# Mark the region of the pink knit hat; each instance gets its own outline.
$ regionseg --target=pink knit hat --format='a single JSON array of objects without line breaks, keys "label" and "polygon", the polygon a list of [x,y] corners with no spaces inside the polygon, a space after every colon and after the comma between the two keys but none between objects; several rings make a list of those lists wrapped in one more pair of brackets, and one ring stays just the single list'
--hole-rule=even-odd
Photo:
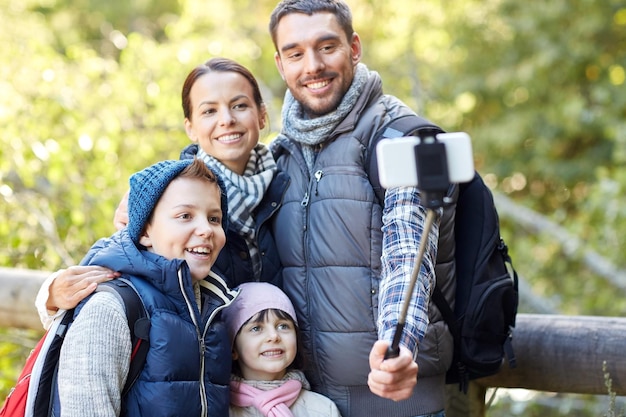
[{"label": "pink knit hat", "polygon": [[297,326],[297,321],[295,311],[291,302],[285,293],[278,287],[269,283],[263,282],[250,282],[239,285],[239,292],[236,298],[228,307],[223,310],[223,318],[228,328],[231,344],[234,342],[235,337],[245,322],[258,313],[267,309],[278,309],[288,314]]}]

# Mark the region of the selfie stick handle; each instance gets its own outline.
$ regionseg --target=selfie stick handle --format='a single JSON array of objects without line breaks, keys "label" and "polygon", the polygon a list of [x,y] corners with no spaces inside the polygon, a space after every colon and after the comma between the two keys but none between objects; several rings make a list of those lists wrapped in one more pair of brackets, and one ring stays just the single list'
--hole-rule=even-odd
[{"label": "selfie stick handle", "polygon": [[418,249],[417,257],[413,268],[409,285],[407,288],[401,311],[392,343],[389,347],[385,355],[385,359],[394,358],[399,356],[399,345],[406,319],[408,309],[423,258],[435,213],[433,209],[428,208],[424,228]]}]

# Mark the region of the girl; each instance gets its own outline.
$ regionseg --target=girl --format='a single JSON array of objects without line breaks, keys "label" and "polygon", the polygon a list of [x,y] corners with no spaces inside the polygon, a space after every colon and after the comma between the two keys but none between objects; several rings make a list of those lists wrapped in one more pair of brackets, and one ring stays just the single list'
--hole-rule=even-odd
[{"label": "girl", "polygon": [[302,371],[298,370],[302,365],[298,350],[298,329],[294,308],[287,296],[277,287],[268,283],[254,283],[240,284],[238,297],[222,313],[230,335],[233,348],[233,372],[230,385],[231,396],[230,417],[253,417],[257,416],[286,417],[290,416],[301,417],[336,417],[341,415],[334,403],[326,397],[310,391],[310,386]]}]

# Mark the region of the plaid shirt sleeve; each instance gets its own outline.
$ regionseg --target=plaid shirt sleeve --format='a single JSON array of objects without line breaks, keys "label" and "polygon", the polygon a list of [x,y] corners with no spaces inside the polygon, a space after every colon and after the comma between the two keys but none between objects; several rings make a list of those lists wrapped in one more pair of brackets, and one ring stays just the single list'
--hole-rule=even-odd
[{"label": "plaid shirt sleeve", "polygon": [[[382,268],[379,299],[378,335],[380,340],[392,341],[407,289],[409,285],[421,238],[424,231],[426,216],[426,208],[420,205],[420,197],[418,189],[413,187],[400,187],[387,190],[383,214]],[[431,292],[435,284],[435,268],[441,209],[437,209],[432,225],[422,262],[408,309],[401,344],[417,355],[417,348],[425,333],[428,325],[428,306]]]}]

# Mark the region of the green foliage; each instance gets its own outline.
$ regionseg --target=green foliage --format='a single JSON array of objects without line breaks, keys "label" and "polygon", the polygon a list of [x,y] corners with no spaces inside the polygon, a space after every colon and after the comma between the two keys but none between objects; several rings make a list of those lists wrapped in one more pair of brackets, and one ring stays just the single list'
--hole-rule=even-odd
[{"label": "green foliage", "polygon": [[[623,250],[626,243],[622,232],[626,213],[616,208],[624,193],[624,153],[626,100],[623,94],[626,54],[623,46],[626,39],[625,10],[619,2],[555,1],[545,4],[504,0],[488,2],[461,1],[453,13],[447,13],[450,42],[447,49],[436,59],[449,63],[433,80],[431,96],[445,98],[442,102],[427,101],[427,114],[440,117],[444,126],[455,126],[472,134],[477,166],[483,175],[493,174],[496,191],[507,193],[521,204],[543,213],[587,244],[585,250],[596,250],[618,266],[624,267]],[[591,290],[600,288],[610,295],[612,289],[590,269],[581,266],[583,251],[577,254],[578,260],[563,255],[565,251],[551,235],[528,236],[513,223],[503,227],[519,270],[533,285],[538,294],[562,299],[567,313],[621,315],[624,311],[624,303],[607,302],[607,297]]]},{"label": "green foliage", "polygon": [[4,404],[4,399],[11,388],[15,385],[17,377],[21,371],[26,358],[41,336],[41,332],[29,330],[30,331],[16,330],[8,331],[4,329],[0,329],[0,404]]}]

